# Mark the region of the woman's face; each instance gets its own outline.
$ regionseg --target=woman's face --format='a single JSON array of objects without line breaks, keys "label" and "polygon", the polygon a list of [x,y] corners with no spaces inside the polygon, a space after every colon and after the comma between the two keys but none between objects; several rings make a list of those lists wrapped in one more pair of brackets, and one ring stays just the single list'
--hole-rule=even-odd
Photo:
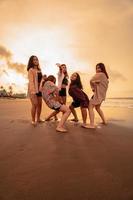
[{"label": "woman's face", "polygon": [[51,83],[52,81],[55,85],[56,83],[56,78],[52,78]]},{"label": "woman's face", "polygon": [[47,76],[48,75],[43,75],[42,79],[45,80],[46,80]]},{"label": "woman's face", "polygon": [[61,67],[63,73],[67,71],[66,66],[64,65],[62,66]]},{"label": "woman's face", "polygon": [[34,66],[38,66],[39,64],[38,58],[34,56],[33,58],[33,62]]},{"label": "woman's face", "polygon": [[96,67],[96,73],[102,72],[101,71],[101,69],[98,64]]},{"label": "woman's face", "polygon": [[73,73],[70,78],[72,82],[73,81],[77,79],[77,74],[75,73]]}]

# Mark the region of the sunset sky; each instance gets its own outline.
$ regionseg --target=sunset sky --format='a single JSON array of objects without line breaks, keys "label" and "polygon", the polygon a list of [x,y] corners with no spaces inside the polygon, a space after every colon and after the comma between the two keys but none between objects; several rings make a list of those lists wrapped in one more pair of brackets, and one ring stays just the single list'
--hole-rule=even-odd
[{"label": "sunset sky", "polygon": [[12,85],[17,92],[26,91],[27,85],[27,77],[26,66],[29,58],[32,54],[38,56],[43,73],[57,75],[57,68],[55,65],[56,62],[67,64],[69,74],[75,71],[80,71],[85,90],[89,92],[90,90],[89,82],[90,78],[95,72],[95,65],[99,62],[105,63],[110,77],[110,82],[108,94],[108,97],[124,97],[133,96],[133,45],[132,41],[133,33],[133,0],[66,0],[0,0],[0,25],[1,29],[0,34],[0,86],[3,85],[7,86]]}]

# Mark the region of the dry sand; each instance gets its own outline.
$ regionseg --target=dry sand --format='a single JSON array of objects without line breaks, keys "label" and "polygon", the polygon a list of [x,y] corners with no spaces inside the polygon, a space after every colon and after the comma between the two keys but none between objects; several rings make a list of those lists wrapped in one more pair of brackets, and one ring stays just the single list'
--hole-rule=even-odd
[{"label": "dry sand", "polygon": [[[56,122],[46,122],[34,128],[29,122],[30,118],[29,114],[30,104],[27,100],[0,100],[0,182],[0,200],[133,200],[133,194],[133,131],[132,126],[123,126],[123,119],[121,118],[123,111],[118,110],[114,111],[110,110],[105,109],[107,115],[110,119],[108,126],[104,126],[94,131],[82,129],[79,124],[73,124],[68,121],[66,125],[70,132],[63,134],[55,132]],[[46,116],[50,110],[44,106],[42,116]],[[120,124],[113,123],[118,120]],[[131,117],[129,113],[129,118]]]}]

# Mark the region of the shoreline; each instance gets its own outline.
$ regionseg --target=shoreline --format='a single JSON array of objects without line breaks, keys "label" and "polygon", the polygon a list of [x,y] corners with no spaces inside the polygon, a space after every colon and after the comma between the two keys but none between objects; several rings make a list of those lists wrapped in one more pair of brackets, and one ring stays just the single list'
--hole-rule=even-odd
[{"label": "shoreline", "polygon": [[[106,119],[107,119],[108,123],[113,123],[117,125],[128,127],[133,127],[133,110],[132,108],[124,107],[117,107],[105,106],[103,103],[102,107],[103,111],[104,111]],[[9,117],[10,119],[10,115],[8,115],[8,106],[9,108],[9,113],[11,108],[11,113],[12,111],[12,107],[18,106],[19,109],[15,109],[17,112],[15,116],[17,118],[21,118],[21,115],[30,122],[30,112],[31,106],[30,102],[28,98],[24,99],[1,99],[0,97],[0,109],[2,110],[4,109],[5,111],[1,117],[0,118],[3,116],[4,118]],[[48,108],[44,102],[43,101],[42,112],[42,116],[43,120],[52,110]],[[100,119],[97,113],[95,111],[95,119],[96,123],[100,123]],[[76,110],[78,114],[80,120],[82,119],[80,109],[81,108],[77,108]],[[72,118],[72,115],[70,115],[69,119]],[[69,106],[69,102],[67,102],[68,107]],[[89,117],[87,120],[89,124]],[[25,109],[25,113],[24,111]],[[60,117],[60,114],[59,115]],[[13,119],[13,116],[12,117]]]}]

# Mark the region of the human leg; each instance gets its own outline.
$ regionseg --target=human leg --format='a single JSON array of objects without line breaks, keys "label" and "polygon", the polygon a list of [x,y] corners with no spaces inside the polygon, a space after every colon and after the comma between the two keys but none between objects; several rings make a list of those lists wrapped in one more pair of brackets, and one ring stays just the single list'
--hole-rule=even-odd
[{"label": "human leg", "polygon": [[36,119],[35,121],[37,109],[38,102],[37,101],[37,96],[35,94],[31,94],[30,96],[31,106],[32,104],[31,111],[32,123],[34,126]]},{"label": "human leg", "polygon": [[90,124],[90,128],[95,128],[94,121],[94,106],[90,101],[89,108],[89,112]]},{"label": "human leg", "polygon": [[86,125],[87,115],[87,108],[85,108],[81,107],[81,111],[83,123],[83,125]]},{"label": "human leg", "polygon": [[42,120],[40,118],[42,107],[42,97],[37,97],[37,122],[41,122]]},{"label": "human leg", "polygon": [[101,104],[97,105],[96,104],[95,108],[102,120],[103,125],[104,124],[107,124],[107,122],[106,122],[104,114],[102,110],[101,109]]},{"label": "human leg", "polygon": [[45,121],[49,121],[52,117],[56,117],[56,115],[60,112],[58,111],[53,111],[45,120]]},{"label": "human leg", "polygon": [[75,118],[70,121],[78,122],[78,119],[76,111],[74,108],[75,107],[71,104],[69,107],[74,117]]},{"label": "human leg", "polygon": [[61,105],[59,112],[60,110],[63,114],[59,123],[56,129],[58,131],[62,132],[66,132],[66,129],[64,129],[64,125],[71,112],[71,110],[65,105]]}]

